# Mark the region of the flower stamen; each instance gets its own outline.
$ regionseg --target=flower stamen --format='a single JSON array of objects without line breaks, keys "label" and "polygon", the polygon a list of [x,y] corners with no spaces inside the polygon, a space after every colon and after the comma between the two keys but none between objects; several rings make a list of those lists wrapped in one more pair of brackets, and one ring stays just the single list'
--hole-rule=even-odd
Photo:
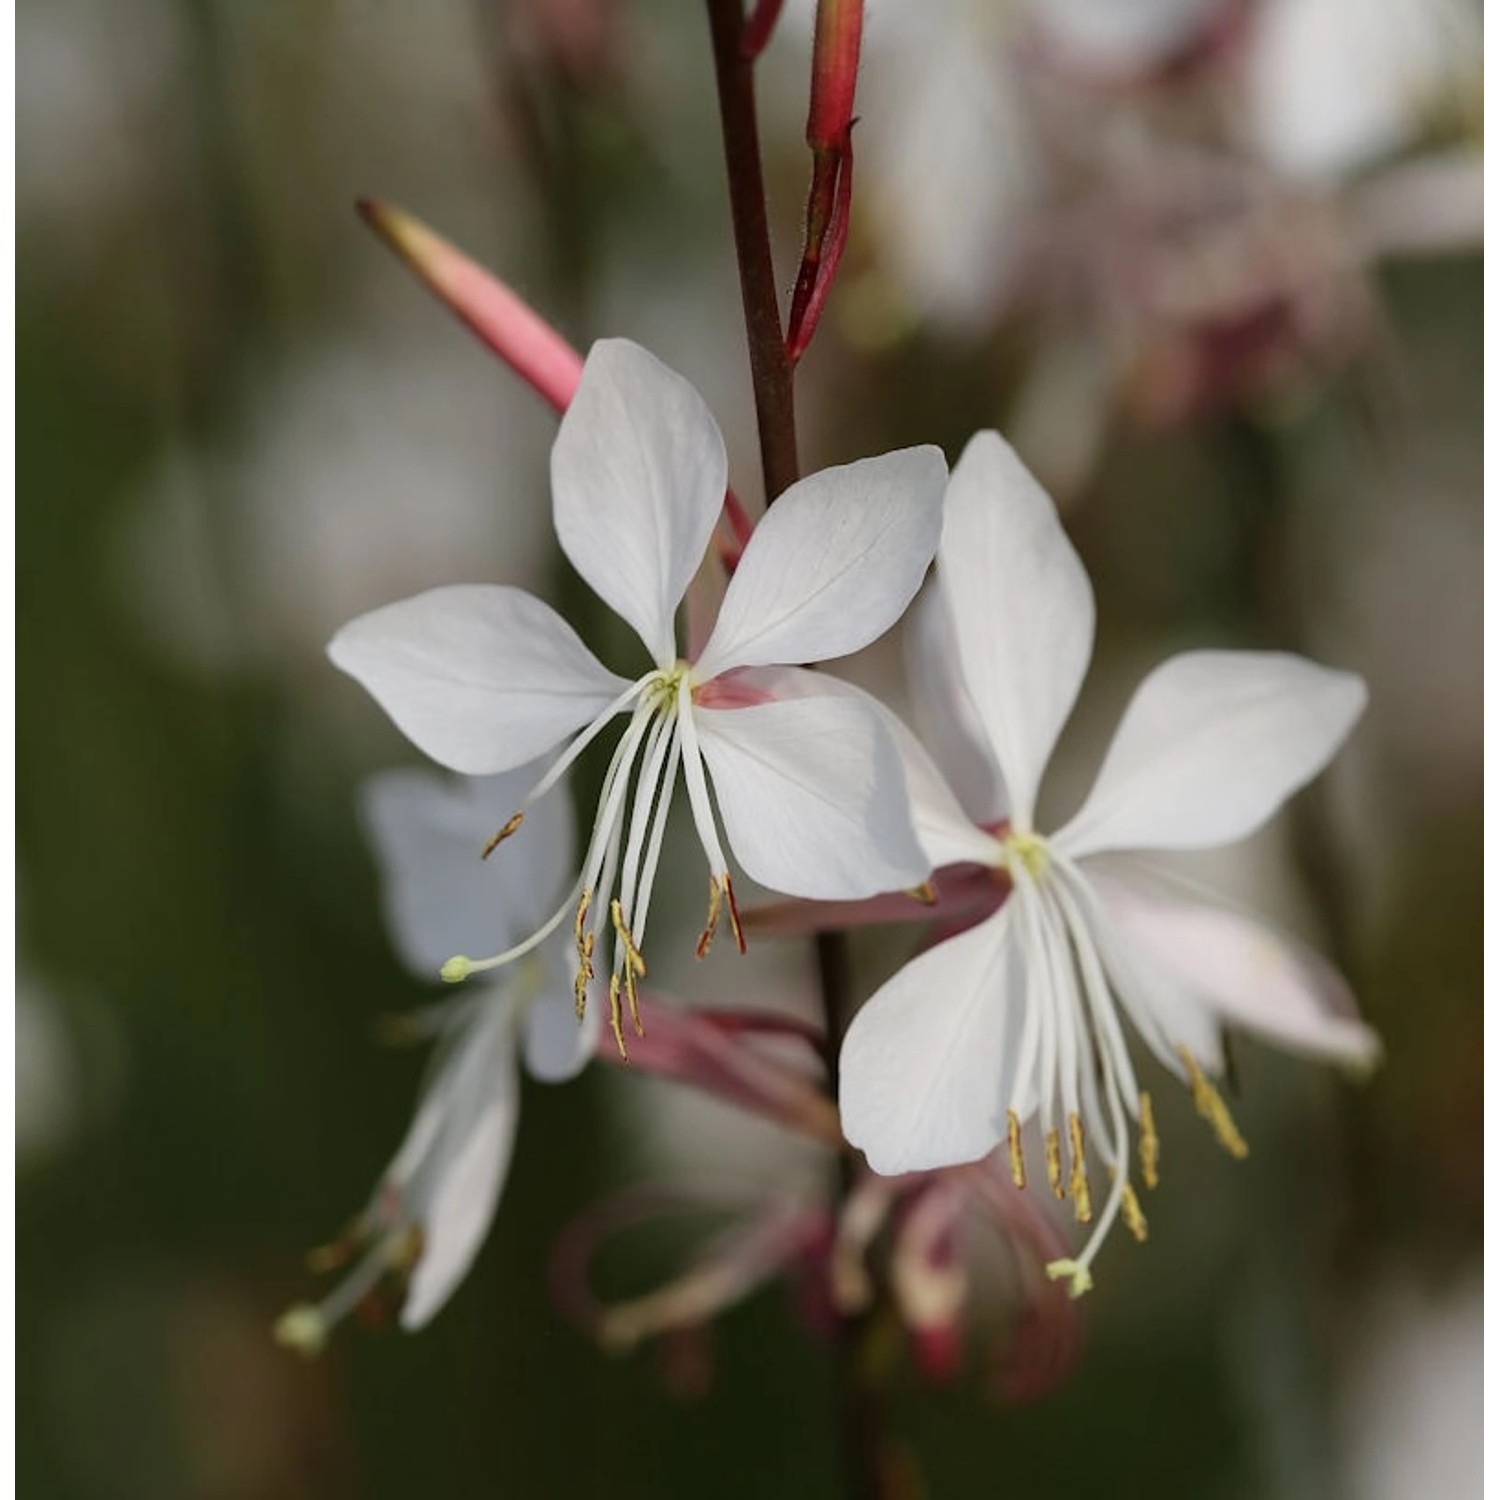
[{"label": "flower stamen", "polygon": [[1139,1096],[1139,1114],[1140,1134],[1139,1151],[1143,1180],[1147,1189],[1155,1189],[1159,1180],[1160,1144],[1155,1125],[1152,1101],[1149,1093],[1142,1091]]},{"label": "flower stamen", "polygon": [[731,929],[739,953],[743,955],[747,952],[745,936],[730,877],[727,872],[720,877],[728,910]]},{"label": "flower stamen", "polygon": [[622,1061],[628,1061],[628,1050],[624,1038],[620,997],[621,990],[619,974],[612,974],[608,985],[609,1015],[609,1025]]},{"label": "flower stamen", "polygon": [[620,901],[616,899],[610,903],[610,916],[623,954],[623,981],[633,1028],[639,1037],[645,1034],[639,1011],[637,981],[646,976],[646,964],[631,934],[624,917]]},{"label": "flower stamen", "polygon": [[1122,1212],[1129,1230],[1138,1243],[1144,1243],[1148,1237],[1148,1225],[1137,1196],[1128,1180],[1123,1186],[1121,1200]]},{"label": "flower stamen", "polygon": [[1183,1044],[1177,1048],[1188,1072],[1194,1105],[1199,1115],[1209,1123],[1222,1147],[1235,1159],[1243,1159],[1249,1155],[1249,1147],[1238,1129],[1227,1106],[1187,1046]]},{"label": "flower stamen", "polygon": [[1076,1220],[1084,1225],[1092,1220],[1092,1205],[1086,1172],[1084,1135],[1081,1118],[1076,1112],[1068,1115],[1068,1128],[1072,1159],[1068,1191],[1073,1200]]},{"label": "flower stamen", "polygon": [[1063,1183],[1061,1145],[1058,1131],[1055,1127],[1048,1130],[1045,1137],[1045,1150],[1047,1177],[1054,1196],[1061,1201],[1067,1195]]},{"label": "flower stamen", "polygon": [[1010,1168],[1013,1181],[1018,1190],[1026,1187],[1026,1174],[1019,1117],[1014,1109],[1008,1109],[1007,1114],[1007,1142]]},{"label": "flower stamen", "polygon": [[481,860],[487,860],[500,844],[513,835],[521,826],[525,816],[524,808],[515,813],[486,843],[481,853]]},{"label": "flower stamen", "polygon": [[709,889],[709,900],[705,923],[695,946],[695,957],[700,960],[706,956],[710,949],[716,932],[721,912],[722,900],[722,892],[717,878],[711,874],[708,881]]}]

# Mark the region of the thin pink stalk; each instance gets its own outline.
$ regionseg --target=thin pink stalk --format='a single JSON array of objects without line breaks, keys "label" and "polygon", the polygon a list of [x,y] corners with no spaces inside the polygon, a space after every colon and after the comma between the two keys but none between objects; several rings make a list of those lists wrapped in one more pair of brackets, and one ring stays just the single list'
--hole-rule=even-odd
[{"label": "thin pink stalk", "polygon": [[[390,204],[369,198],[358,201],[358,213],[413,271],[430,292],[560,414],[569,406],[581,378],[583,359],[567,340],[510,288],[415,217]],[[714,540],[726,570],[732,573],[752,532],[753,522],[731,489],[725,495],[722,523]]]},{"label": "thin pink stalk", "polygon": [[[813,1074],[771,1057],[755,1047],[749,1033],[727,1029],[710,1013],[707,1017],[652,995],[642,995],[639,1003],[645,1034],[631,1039],[628,1067],[686,1083],[839,1149],[844,1145],[836,1105],[820,1089]],[[611,1038],[603,1036],[595,1053],[599,1059],[617,1064],[622,1061]]]},{"label": "thin pink stalk", "polygon": [[560,414],[569,404],[581,378],[583,359],[574,348],[507,286],[413,216],[396,207],[373,199],[362,199],[357,206],[361,217],[395,250],[433,294]]}]

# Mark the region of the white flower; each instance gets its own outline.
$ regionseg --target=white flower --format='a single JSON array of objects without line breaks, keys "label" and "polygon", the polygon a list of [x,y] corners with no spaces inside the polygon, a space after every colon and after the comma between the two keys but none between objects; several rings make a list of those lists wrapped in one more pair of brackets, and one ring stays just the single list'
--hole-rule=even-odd
[{"label": "white flower", "polygon": [[743,944],[709,781],[729,846],[747,873],[771,889],[808,897],[858,897],[919,884],[929,867],[912,831],[899,752],[879,716],[863,704],[810,688],[783,691],[765,669],[840,657],[863,647],[895,623],[918,588],[936,547],[946,466],[935,447],[909,449],[811,475],[788,490],[758,525],[728,586],[714,629],[696,663],[678,654],[673,618],[709,542],[726,490],[723,440],[705,404],[687,382],[627,340],[595,343],[552,452],[554,519],[561,546],[584,580],[641,636],[654,665],[632,682],[605,669],[554,610],[527,593],[500,585],[440,588],[358,618],[329,645],[332,660],[362,683],[418,747],[453,770],[480,775],[514,767],[570,736],[568,745],[496,838],[517,827],[523,812],[619,714],[628,720],[605,777],[582,868],[570,895],[535,933],[491,959],[450,959],[443,974],[451,979],[511,962],[573,916],[580,1013],[592,978],[595,942],[609,923],[615,932],[609,987],[612,1027],[623,1054],[620,994],[634,1011],[646,922],[670,802],[680,769],[708,869],[711,902],[699,951],[706,947],[724,905]]},{"label": "white flower", "polygon": [[[531,1074],[550,1081],[571,1077],[584,1063],[597,1042],[598,1022],[581,1028],[574,1019],[571,940],[564,940],[534,952],[461,1000],[441,1005],[419,1018],[438,1033],[438,1050],[411,1127],[368,1204],[341,1240],[315,1257],[329,1267],[360,1257],[342,1283],[319,1305],[293,1307],[277,1326],[282,1341],[311,1352],[321,1347],[332,1325],[392,1278],[406,1285],[400,1320],[407,1329],[419,1329],[438,1311],[471,1265],[491,1222],[513,1149],[519,1103],[518,1044]],[[563,890],[572,853],[571,811],[562,793],[542,800],[518,838],[517,859],[480,866],[471,837],[475,823],[504,814],[534,781],[535,767],[492,778],[451,780],[426,771],[402,770],[373,777],[364,788],[361,811],[382,871],[387,924],[401,958],[416,974],[429,977],[445,953],[497,929],[517,937],[539,923]]]},{"label": "white flower", "polygon": [[1130,1179],[1130,1121],[1139,1129],[1141,1178],[1154,1186],[1159,1154],[1149,1095],[1138,1086],[1121,1019],[1122,1010],[1150,1051],[1187,1085],[1226,1149],[1241,1156],[1246,1147],[1210,1079],[1222,1070],[1221,1024],[1243,1026],[1315,1056],[1367,1064],[1377,1050],[1336,973],[1255,923],[1212,907],[1151,894],[1131,853],[1224,845],[1248,835],[1325,765],[1363,708],[1361,679],[1281,653],[1194,651],[1166,660],[1137,689],[1083,808],[1057,833],[1038,833],[1033,818],[1038,785],[1088,664],[1093,634],[1093,592],[1049,499],[997,433],[980,433],[970,443],[949,484],[935,598],[925,619],[923,666],[915,675],[941,733],[931,741],[966,799],[963,805],[909,735],[918,829],[935,863],[979,862],[1011,885],[1011,895],[992,917],[918,956],[883,987],[858,1014],[843,1045],[840,1104],[845,1132],[881,1174],[933,1168],[980,1158],[1005,1140],[1015,1181],[1025,1183],[1021,1125],[1038,1116],[1052,1190],[1071,1197],[1080,1222],[1094,1217],[1084,1154],[1087,1136],[1111,1177],[1104,1210],[1083,1252],[1048,1269],[1083,1292],[1103,1236],[1121,1210],[1139,1238],[1146,1228]]}]

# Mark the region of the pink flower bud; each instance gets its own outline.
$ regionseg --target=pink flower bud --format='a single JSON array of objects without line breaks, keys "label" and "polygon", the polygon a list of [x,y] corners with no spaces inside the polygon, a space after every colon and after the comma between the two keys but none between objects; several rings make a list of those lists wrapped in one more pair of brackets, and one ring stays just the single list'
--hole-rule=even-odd
[{"label": "pink flower bud", "polygon": [[582,370],[582,358],[563,338],[508,287],[414,217],[390,205],[366,198],[357,205],[362,218],[400,255],[431,291],[465,324],[559,412],[565,411],[578,385]]}]

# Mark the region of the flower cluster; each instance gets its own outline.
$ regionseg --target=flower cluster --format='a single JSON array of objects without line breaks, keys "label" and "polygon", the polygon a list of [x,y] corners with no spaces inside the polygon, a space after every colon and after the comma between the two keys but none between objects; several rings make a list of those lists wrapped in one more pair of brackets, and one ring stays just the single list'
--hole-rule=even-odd
[{"label": "flower cluster", "polygon": [[[810,475],[779,497],[726,565],[711,543],[726,499],[726,450],[706,405],[688,383],[634,343],[607,339],[591,349],[552,451],[553,516],[561,549],[588,586],[639,636],[646,662],[633,678],[610,672],[551,607],[515,587],[446,586],[358,618],[336,635],[329,652],[423,753],[462,780],[404,771],[375,780],[365,800],[398,947],[416,969],[479,984],[421,1018],[441,1049],[412,1128],[370,1204],[327,1261],[363,1256],[322,1307],[295,1309],[281,1324],[288,1342],[317,1347],[333,1320],[395,1279],[409,1328],[429,1318],[467,1268],[492,1214],[516,1129],[518,1045],[537,1077],[568,1078],[593,1051],[680,1076],[862,1152],[876,1178],[929,1172],[933,1246],[969,1196],[952,1171],[992,1156],[1019,1192],[1038,1170],[1091,1236],[1046,1269],[1079,1295],[1112,1223],[1146,1236],[1137,1181],[1155,1186],[1161,1151],[1140,1049],[1182,1083],[1224,1147],[1238,1157],[1247,1148],[1214,1081],[1224,1067],[1221,1029],[1240,1026],[1321,1058],[1366,1065],[1377,1047],[1329,967],[1254,921],[1156,884],[1140,855],[1226,844],[1250,834],[1329,761],[1364,707],[1360,680],[1287,654],[1199,651],[1170,658],[1139,687],[1083,807],[1054,833],[1036,826],[1038,786],[1088,665],[1094,627],[1092,590],[1050,500],[998,433],[975,435],[951,475],[938,448],[906,449]],[[842,1043],[837,1124],[805,1072],[777,1073],[748,1036],[664,1018],[645,991],[647,927],[679,779],[706,867],[707,907],[696,952],[726,923],[742,951],[756,914],[739,909],[734,869],[787,898],[783,927],[931,916],[935,939],[860,1008]],[[937,561],[908,633],[921,737],[878,700],[815,666],[859,651],[898,623]],[[617,734],[577,861],[560,788],[585,746]],[[713,623],[680,646],[675,618],[696,576],[719,605]],[[771,1242],[806,1246],[802,1229]]]}]

